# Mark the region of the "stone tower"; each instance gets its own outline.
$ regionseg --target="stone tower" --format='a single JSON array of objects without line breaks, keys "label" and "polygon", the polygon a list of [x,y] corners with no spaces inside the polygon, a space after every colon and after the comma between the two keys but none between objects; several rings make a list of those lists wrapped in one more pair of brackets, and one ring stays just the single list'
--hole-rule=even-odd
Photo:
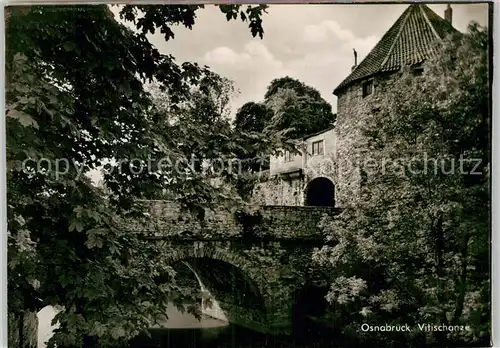
[{"label": "stone tower", "polygon": [[397,73],[403,66],[410,66],[417,75],[424,70],[423,63],[433,54],[432,49],[436,40],[441,40],[448,35],[458,32],[451,26],[452,12],[450,5],[446,10],[444,20],[424,4],[411,4],[384,35],[368,55],[357,65],[357,53],[354,49],[355,63],[349,75],[332,92],[338,97],[337,108],[337,120],[334,128],[325,130],[299,140],[303,149],[302,153],[294,154],[286,153],[282,156],[271,156],[268,178],[257,185],[253,193],[253,203],[263,205],[306,206],[332,206],[341,208],[358,195],[361,182],[360,165],[364,159],[357,155],[358,151],[355,146],[361,138],[361,127],[367,118],[377,110],[378,99],[397,77]]},{"label": "stone tower", "polygon": [[372,50],[359,64],[354,66],[351,73],[337,86],[332,93],[338,97],[337,108],[337,118],[335,130],[337,141],[338,180],[337,184],[339,194],[345,202],[350,197],[355,197],[359,189],[361,179],[359,164],[363,159],[358,158],[354,145],[360,138],[360,126],[377,108],[377,100],[384,92],[384,88],[391,88],[391,83],[397,76],[396,72],[406,65],[414,69],[417,74],[422,72],[424,61],[432,55],[431,49],[436,40],[441,40],[448,35],[458,32],[451,26],[452,10],[448,5],[445,16],[447,20],[443,19],[424,4],[411,4],[384,35]]}]

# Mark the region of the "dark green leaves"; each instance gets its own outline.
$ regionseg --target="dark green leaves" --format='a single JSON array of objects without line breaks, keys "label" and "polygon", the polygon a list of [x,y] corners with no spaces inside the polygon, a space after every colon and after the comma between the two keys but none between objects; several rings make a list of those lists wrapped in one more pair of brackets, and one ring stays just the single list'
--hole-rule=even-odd
[{"label": "dark green leaves", "polygon": [[244,22],[249,20],[249,27],[253,36],[256,37],[257,35],[261,38],[263,38],[264,31],[262,25],[262,21],[261,17],[266,11],[268,5],[262,5],[252,6],[248,5],[245,11],[241,10],[241,5],[218,5],[222,13],[225,13],[227,21],[234,20],[238,19],[238,13],[240,18]]},{"label": "dark green leaves", "polygon": [[[147,5],[143,6],[137,5],[126,5],[120,12],[120,18],[131,21],[136,25],[137,29],[141,30],[143,34],[149,33],[154,34],[156,29],[159,28],[165,39],[167,41],[174,38],[174,34],[170,26],[182,25],[190,29],[195,24],[196,12],[198,10],[204,8],[204,5],[184,5],[172,6],[166,5],[162,6],[154,5]],[[137,16],[139,12],[142,16]]]},{"label": "dark green leaves", "polygon": [[298,80],[288,77],[284,77],[273,80],[270,84],[264,97],[266,106],[274,111],[273,127],[282,131],[289,129],[287,136],[288,139],[296,139],[325,130],[333,125],[337,116],[332,113],[331,105],[321,97],[320,93],[315,89]]},{"label": "dark green leaves", "polygon": [[[126,5],[120,12],[120,18],[133,22],[140,31],[144,34],[154,34],[158,28],[163,35],[166,41],[173,39],[175,35],[171,28],[177,25],[182,25],[187,28],[191,29],[195,23],[196,16],[196,12],[204,7],[204,5],[179,5],[175,6],[169,5]],[[261,18],[267,7],[266,5],[248,6],[245,11],[240,10],[242,5],[219,5],[221,12],[224,13],[228,21],[238,19],[238,14],[243,22],[249,20],[249,27],[253,36],[263,37],[262,19]]]},{"label": "dark green leaves", "polygon": [[[96,228],[86,231],[88,239],[86,244],[89,249],[97,248],[101,248],[103,245],[103,241],[106,237],[106,235],[109,231],[109,229],[107,228]],[[114,250],[113,248],[113,253],[117,253],[118,251],[115,246]]]},{"label": "dark green leaves", "polygon": [[[231,82],[194,63],[178,64],[172,56],[162,55],[148,40],[147,35],[160,31],[168,41],[175,37],[171,26],[180,25],[191,28],[202,5],[160,6],[125,6],[121,12],[121,18],[135,23],[138,33],[117,22],[108,6],[29,6],[8,8],[6,37],[6,72],[8,192],[9,260],[9,311],[39,310],[47,304],[64,306],[57,318],[61,327],[50,343],[63,347],[101,346],[110,347],[120,345],[148,327],[150,319],[162,313],[168,302],[182,291],[170,275],[161,287],[153,279],[160,274],[170,274],[164,250],[154,243],[142,241],[137,235],[117,229],[113,221],[115,214],[141,216],[134,203],[137,198],[159,198],[166,192],[197,213],[212,204],[234,204],[235,196],[214,187],[201,172],[189,175],[189,167],[183,164],[181,172],[167,171],[160,175],[147,170],[135,171],[151,157],[156,164],[160,158],[187,159],[191,154],[232,158],[241,138],[232,131],[227,120],[229,98],[234,89]],[[103,179],[106,190],[97,189],[85,175],[113,158]],[[250,21],[253,35],[262,35],[260,11],[248,8],[241,19]],[[159,96],[146,89],[144,83],[153,81],[159,85]],[[66,159],[68,165],[64,172],[55,170],[54,165]],[[269,147],[269,142],[261,141],[260,145]]]},{"label": "dark green leaves", "polygon": [[[182,5],[178,6],[164,5],[163,6],[153,5],[140,6],[136,5],[126,5],[120,12],[120,18],[133,22],[140,31],[144,34],[153,34],[159,28],[166,41],[173,39],[176,36],[170,27],[177,25],[182,25],[187,28],[192,29],[196,18],[196,12],[204,7],[204,5]],[[238,19],[238,13],[242,21],[249,21],[249,27],[253,37],[258,35],[261,39],[264,34],[261,17],[266,8],[266,5],[248,6],[244,12],[240,10],[241,5],[219,5],[221,12],[225,14],[228,21]]]}]

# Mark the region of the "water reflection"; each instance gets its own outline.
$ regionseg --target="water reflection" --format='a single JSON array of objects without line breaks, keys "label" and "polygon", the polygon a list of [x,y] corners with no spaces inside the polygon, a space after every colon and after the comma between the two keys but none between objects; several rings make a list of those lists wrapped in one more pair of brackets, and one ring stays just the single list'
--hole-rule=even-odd
[{"label": "water reflection", "polygon": [[[205,315],[200,319],[186,312],[181,312],[172,304],[167,307],[167,313],[169,318],[150,330],[151,338],[144,335],[139,336],[131,342],[131,347],[136,348],[156,347],[167,348],[179,347],[186,348],[209,347],[220,347],[225,342],[231,344],[233,340],[244,336],[244,331],[248,335],[250,331],[231,324],[226,321],[218,319]],[[232,347],[232,344],[227,347]]]},{"label": "water reflection", "polygon": [[288,347],[301,348],[315,348],[336,347],[331,341],[317,342],[321,335],[317,332],[306,332],[298,339],[291,336],[269,336],[217,319],[205,316],[200,320],[187,312],[183,313],[178,310],[175,306],[170,305],[167,310],[169,318],[167,321],[163,322],[157,327],[150,330],[151,338],[146,335],[141,335],[130,342],[130,348],[245,348],[254,347],[261,348],[265,347],[282,348]]},{"label": "water reflection", "polygon": [[[324,332],[305,330],[297,337],[269,336],[217,319],[205,315],[201,320],[186,312],[181,312],[172,304],[167,307],[168,320],[162,322],[156,327],[150,330],[151,337],[144,335],[138,336],[130,342],[130,348],[244,348],[254,347],[261,348],[267,347],[278,348],[292,347],[297,348],[312,348],[339,347],[326,337]],[[52,336],[54,327],[49,324],[57,311],[51,307],[47,307],[39,313],[39,339],[38,348],[46,348],[46,341]],[[323,337],[322,342],[317,341]]]},{"label": "water reflection", "polygon": [[212,317],[205,315],[200,320],[191,314],[187,312],[182,312],[176,307],[172,303],[167,306],[166,312],[168,316],[168,320],[162,321],[154,329],[177,329],[214,328],[222,328],[228,326],[229,324],[227,321],[216,319]]},{"label": "water reflection", "polygon": [[341,346],[332,340],[315,334],[310,334],[300,338],[273,336],[268,336],[231,324],[224,327],[214,328],[174,329],[155,329],[151,330],[151,337],[142,336],[138,337],[131,342],[130,348],[248,348],[252,347],[261,348],[267,347],[272,348],[333,348]]}]

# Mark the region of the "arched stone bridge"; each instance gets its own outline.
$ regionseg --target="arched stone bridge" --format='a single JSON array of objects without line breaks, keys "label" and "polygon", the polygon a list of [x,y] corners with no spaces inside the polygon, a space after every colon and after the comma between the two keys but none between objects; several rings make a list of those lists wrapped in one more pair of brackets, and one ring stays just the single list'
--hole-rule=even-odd
[{"label": "arched stone bridge", "polygon": [[291,333],[295,301],[295,296],[304,286],[320,281],[321,277],[309,271],[312,249],[324,243],[323,233],[318,225],[324,215],[334,215],[339,213],[339,209],[324,207],[268,206],[256,207],[251,214],[236,213],[227,211],[206,211],[203,217],[197,219],[171,201],[142,201],[145,219],[119,221],[122,228],[142,234],[153,242],[160,243],[168,252],[167,261],[173,265],[180,262],[187,262],[217,301],[229,322],[261,332],[271,334]]}]

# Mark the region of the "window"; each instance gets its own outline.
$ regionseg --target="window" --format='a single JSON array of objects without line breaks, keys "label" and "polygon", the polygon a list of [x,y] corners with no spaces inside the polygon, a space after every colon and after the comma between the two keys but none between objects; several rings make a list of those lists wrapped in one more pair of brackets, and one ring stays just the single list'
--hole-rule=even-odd
[{"label": "window", "polygon": [[362,90],[363,98],[373,93],[373,80],[372,80],[365,82],[362,86]]},{"label": "window", "polygon": [[420,64],[416,64],[412,66],[412,74],[415,76],[421,76],[423,74],[424,70],[423,64],[421,62]]},{"label": "window", "polygon": [[285,158],[285,162],[290,162],[294,160],[294,154],[289,151],[286,151],[284,156]]},{"label": "window", "polygon": [[318,140],[320,141],[313,142],[312,145],[312,154],[313,156],[318,155],[323,155],[324,151],[323,144],[323,140]]},{"label": "window", "polygon": [[424,70],[424,68],[422,67],[417,67],[419,68],[414,68],[413,71],[413,75],[416,76],[421,76],[423,74]]}]

